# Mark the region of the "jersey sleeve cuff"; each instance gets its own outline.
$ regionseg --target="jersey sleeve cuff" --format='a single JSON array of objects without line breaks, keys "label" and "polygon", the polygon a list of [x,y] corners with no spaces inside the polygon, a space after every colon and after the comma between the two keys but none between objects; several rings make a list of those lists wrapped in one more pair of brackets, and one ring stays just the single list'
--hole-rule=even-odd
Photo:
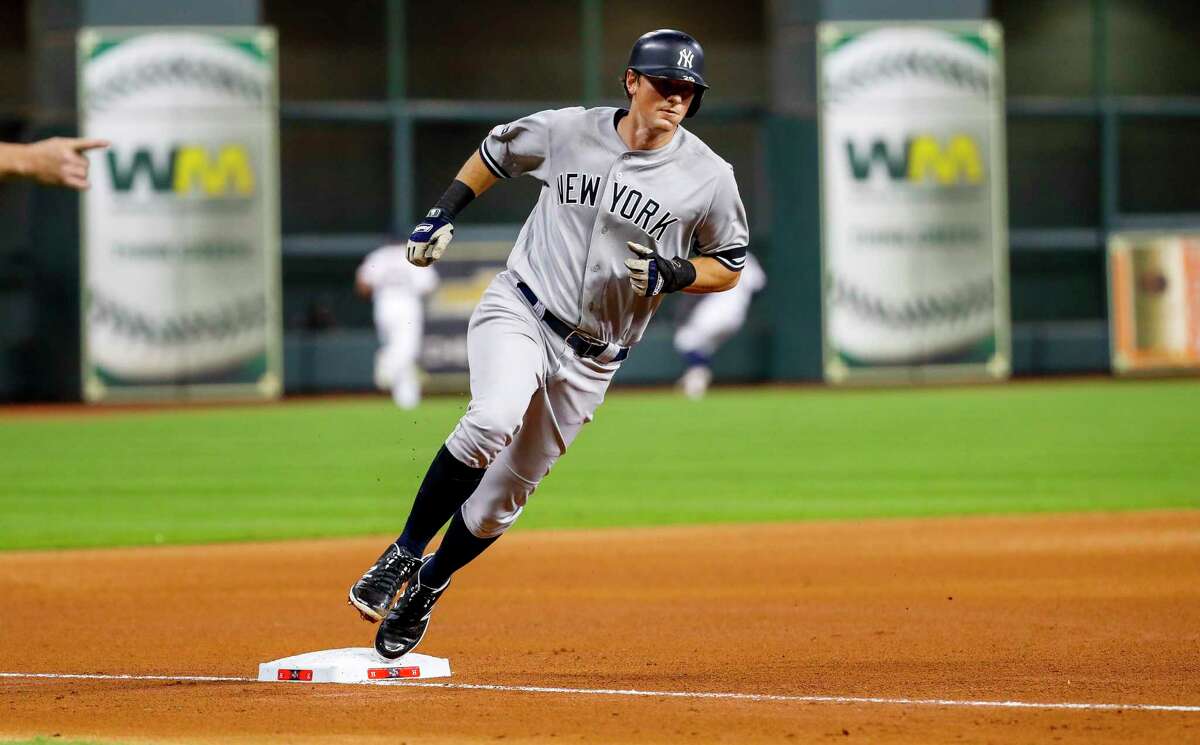
[{"label": "jersey sleeve cuff", "polygon": [[486,139],[479,145],[479,150],[481,158],[485,165],[492,174],[498,178],[503,179],[507,179],[511,177],[490,154],[486,146]]},{"label": "jersey sleeve cuff", "polygon": [[747,247],[743,246],[728,249],[705,255],[715,259],[728,269],[735,272],[740,272],[745,267],[747,254]]}]

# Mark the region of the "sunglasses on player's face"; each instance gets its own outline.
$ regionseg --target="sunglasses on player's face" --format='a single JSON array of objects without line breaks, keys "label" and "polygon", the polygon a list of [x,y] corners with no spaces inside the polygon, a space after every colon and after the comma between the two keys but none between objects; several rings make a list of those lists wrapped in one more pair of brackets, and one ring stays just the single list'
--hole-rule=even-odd
[{"label": "sunglasses on player's face", "polygon": [[693,83],[687,81],[677,80],[670,78],[644,76],[654,88],[657,93],[665,99],[677,94],[682,100],[686,100],[694,95],[695,87]]}]

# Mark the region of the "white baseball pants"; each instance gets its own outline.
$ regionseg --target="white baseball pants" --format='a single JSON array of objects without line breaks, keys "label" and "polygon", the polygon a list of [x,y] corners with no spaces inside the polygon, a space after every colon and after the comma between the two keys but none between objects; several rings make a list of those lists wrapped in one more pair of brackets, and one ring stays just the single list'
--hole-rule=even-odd
[{"label": "white baseball pants", "polygon": [[445,443],[449,452],[466,465],[489,468],[477,489],[462,508],[467,529],[481,539],[500,535],[516,521],[528,498],[601,403],[619,363],[605,363],[580,358],[536,316],[515,285],[517,278],[507,270],[496,277],[484,294],[471,319],[468,331],[468,357],[472,398],[467,410]]}]

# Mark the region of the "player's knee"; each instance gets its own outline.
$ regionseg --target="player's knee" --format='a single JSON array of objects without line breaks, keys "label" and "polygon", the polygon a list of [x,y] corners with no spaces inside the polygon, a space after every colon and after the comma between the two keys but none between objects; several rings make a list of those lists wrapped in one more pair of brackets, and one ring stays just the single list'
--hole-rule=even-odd
[{"label": "player's knee", "polygon": [[520,413],[508,412],[498,409],[483,408],[473,411],[468,411],[463,418],[464,425],[477,435],[480,440],[493,447],[497,453],[511,442],[520,427],[521,421]]},{"label": "player's knee", "polygon": [[494,538],[506,532],[516,521],[520,515],[534,486],[520,479],[503,479],[506,483],[492,483],[481,489],[464,505],[463,516],[469,530],[478,538]]},{"label": "player's knee", "polygon": [[462,513],[467,527],[477,538],[495,538],[506,531],[516,522],[528,500],[537,487],[541,478],[529,479],[519,474],[511,466],[509,452],[490,470],[476,490],[463,506]]},{"label": "player's knee", "polygon": [[488,467],[505,447],[509,445],[520,426],[520,417],[498,410],[480,407],[471,407],[461,419],[446,445],[459,460],[475,467]]},{"label": "player's knee", "polygon": [[469,531],[476,537],[482,539],[489,539],[498,537],[508,530],[515,522],[522,510],[518,508],[514,511],[501,514],[472,515],[464,510],[464,521]]}]

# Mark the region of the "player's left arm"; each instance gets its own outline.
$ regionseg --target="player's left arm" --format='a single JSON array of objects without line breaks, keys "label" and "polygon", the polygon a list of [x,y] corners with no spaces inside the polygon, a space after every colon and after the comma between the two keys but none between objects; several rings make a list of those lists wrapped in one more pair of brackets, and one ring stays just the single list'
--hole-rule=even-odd
[{"label": "player's left arm", "polygon": [[736,286],[741,276],[741,272],[729,268],[717,258],[706,256],[700,256],[689,260],[696,271],[696,279],[692,284],[683,288],[683,292],[691,294],[703,294],[726,291]]},{"label": "player's left arm", "polygon": [[[626,259],[625,263],[630,273],[630,282],[636,293],[648,297],[680,291],[695,294],[703,294],[726,291],[736,286],[740,277],[740,266],[736,269],[730,267],[725,254],[714,256],[700,256],[693,259],[673,258],[664,257],[653,249],[631,241],[626,245],[637,258]],[[741,255],[745,255],[744,249],[740,249]]]},{"label": "player's left arm", "polygon": [[727,171],[720,173],[715,181],[712,199],[704,219],[697,227],[694,246],[700,255],[691,259],[664,257],[652,249],[633,242],[628,242],[628,248],[637,257],[626,260],[632,287],[639,295],[651,297],[664,293],[681,291],[693,294],[704,294],[729,290],[737,285],[746,260],[749,235],[745,210],[740,198],[731,166]]}]

